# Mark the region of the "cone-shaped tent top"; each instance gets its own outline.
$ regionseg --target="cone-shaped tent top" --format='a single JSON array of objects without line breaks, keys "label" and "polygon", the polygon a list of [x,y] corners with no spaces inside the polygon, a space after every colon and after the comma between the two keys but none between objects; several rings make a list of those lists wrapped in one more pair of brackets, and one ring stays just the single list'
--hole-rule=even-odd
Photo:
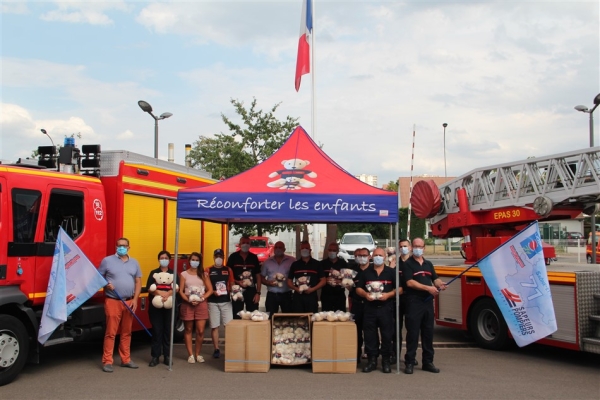
[{"label": "cone-shaped tent top", "polygon": [[213,185],[182,190],[178,191],[177,214],[179,218],[207,220],[217,222],[259,223],[266,222],[339,222],[394,223],[398,222],[398,206],[397,193],[376,188],[360,181],[340,167],[319,148],[302,127],[298,126],[282,147],[262,163],[242,173]]}]

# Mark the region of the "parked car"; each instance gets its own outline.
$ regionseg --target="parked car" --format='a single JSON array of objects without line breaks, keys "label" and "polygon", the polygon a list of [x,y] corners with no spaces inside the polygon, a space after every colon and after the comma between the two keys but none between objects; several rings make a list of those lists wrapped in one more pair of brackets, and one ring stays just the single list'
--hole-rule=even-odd
[{"label": "parked car", "polygon": [[[274,244],[270,238],[262,236],[250,236],[250,252],[256,254],[261,265],[265,260],[272,256],[274,251]],[[239,250],[239,242],[236,246],[236,251]]]},{"label": "parked car", "polygon": [[354,251],[358,248],[367,248],[371,254],[377,246],[377,242],[373,240],[371,233],[367,233],[362,232],[362,233],[345,233],[339,243],[340,253],[347,254],[347,258],[345,255],[343,257],[347,260],[354,260]]},{"label": "parked car", "polygon": [[583,246],[585,244],[583,240],[584,240],[583,234],[579,232],[566,232],[564,237],[567,241],[567,245],[570,246],[575,246],[579,245]]}]

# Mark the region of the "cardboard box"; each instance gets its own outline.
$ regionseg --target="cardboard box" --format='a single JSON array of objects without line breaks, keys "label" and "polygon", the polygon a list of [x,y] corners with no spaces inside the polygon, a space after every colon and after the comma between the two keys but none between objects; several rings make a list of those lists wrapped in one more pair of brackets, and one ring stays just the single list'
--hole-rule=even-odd
[{"label": "cardboard box", "polygon": [[356,373],[357,365],[357,330],[355,322],[333,322],[319,321],[312,324],[312,369],[313,373],[341,373],[352,374]]},{"label": "cardboard box", "polygon": [[[311,360],[311,320],[312,313],[277,313],[273,315],[272,324],[272,359],[271,361],[273,365],[291,366],[304,365],[309,364]],[[308,338],[296,339],[297,338],[288,339],[284,345],[285,347],[294,346],[300,343],[305,350],[298,353],[298,357],[294,357],[295,360],[291,363],[286,363],[276,356],[278,355],[276,348],[277,344],[276,339],[276,329],[282,330],[282,324],[286,322],[290,323],[294,330],[299,326],[304,327],[303,331],[308,334]],[[308,353],[307,359],[305,351]]]},{"label": "cardboard box", "polygon": [[271,321],[231,320],[225,327],[225,372],[268,372],[270,368],[271,356]]}]

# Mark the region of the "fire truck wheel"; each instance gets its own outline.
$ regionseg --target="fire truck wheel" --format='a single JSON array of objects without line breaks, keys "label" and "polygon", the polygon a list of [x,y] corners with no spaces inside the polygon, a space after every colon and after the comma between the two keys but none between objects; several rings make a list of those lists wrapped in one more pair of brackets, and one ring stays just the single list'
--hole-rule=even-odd
[{"label": "fire truck wheel", "polygon": [[500,350],[505,348],[509,345],[508,328],[506,323],[495,301],[490,298],[486,298],[477,302],[472,310],[470,320],[470,330],[476,341],[483,348],[494,350]]},{"label": "fire truck wheel", "polygon": [[0,386],[10,383],[20,372],[24,366],[28,357],[29,345],[29,340],[26,328],[18,319],[10,315],[0,315]]}]

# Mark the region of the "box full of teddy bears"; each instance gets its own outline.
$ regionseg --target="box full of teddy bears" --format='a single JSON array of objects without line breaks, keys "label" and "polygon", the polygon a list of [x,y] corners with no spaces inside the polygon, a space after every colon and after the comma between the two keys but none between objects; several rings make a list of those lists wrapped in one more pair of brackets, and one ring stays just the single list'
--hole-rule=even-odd
[{"label": "box full of teddy bears", "polygon": [[225,372],[268,372],[271,364],[271,323],[269,319],[262,321],[254,321],[250,319],[238,320],[233,320],[226,324],[225,329]]},{"label": "box full of teddy bears", "polygon": [[342,322],[338,321],[332,322],[323,320],[313,322],[312,327],[312,373],[338,373],[355,374],[357,366],[357,330],[355,322],[351,321]]},{"label": "box full of teddy bears", "polygon": [[311,313],[304,313],[293,314],[279,313],[273,315],[272,326],[272,336],[271,363],[275,365],[289,366],[306,364],[311,362]]}]

